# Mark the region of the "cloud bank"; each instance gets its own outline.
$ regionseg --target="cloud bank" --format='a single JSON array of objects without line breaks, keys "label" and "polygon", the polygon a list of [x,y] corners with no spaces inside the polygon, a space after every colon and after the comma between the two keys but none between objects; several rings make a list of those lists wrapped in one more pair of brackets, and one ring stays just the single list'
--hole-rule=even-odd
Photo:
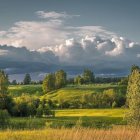
[{"label": "cloud bank", "polygon": [[66,19],[77,17],[80,15],[70,15],[65,12],[58,13],[54,11],[49,12],[41,11],[37,11],[36,13],[38,17],[44,19],[40,21],[21,21],[17,22],[10,28],[6,31],[0,31],[0,60],[10,60],[14,61],[17,60],[21,61],[42,62],[46,64],[68,65],[83,66],[81,65],[88,66],[92,66],[98,69],[103,69],[104,71],[108,69],[125,70],[134,63],[140,65],[140,44],[119,36],[116,33],[109,31],[103,27],[99,26],[71,26],[66,23]]}]

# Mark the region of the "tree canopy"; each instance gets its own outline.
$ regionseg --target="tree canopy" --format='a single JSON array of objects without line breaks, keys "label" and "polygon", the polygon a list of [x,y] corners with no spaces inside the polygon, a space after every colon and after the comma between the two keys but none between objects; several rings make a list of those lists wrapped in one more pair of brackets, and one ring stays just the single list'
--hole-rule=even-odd
[{"label": "tree canopy", "polygon": [[131,74],[130,74],[128,83],[127,94],[127,102],[129,109],[129,111],[127,115],[128,123],[139,126],[140,124],[140,71],[139,67],[135,67],[134,69],[132,68]]}]

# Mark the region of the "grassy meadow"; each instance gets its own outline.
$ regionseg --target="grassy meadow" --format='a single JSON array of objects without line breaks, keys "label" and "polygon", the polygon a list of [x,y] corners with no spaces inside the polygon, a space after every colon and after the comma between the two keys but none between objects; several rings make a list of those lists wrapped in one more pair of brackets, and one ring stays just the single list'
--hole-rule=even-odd
[{"label": "grassy meadow", "polygon": [[11,118],[10,124],[10,128],[13,129],[33,129],[52,128],[69,128],[76,127],[95,128],[111,128],[115,125],[118,126],[127,124],[125,123],[124,116],[125,110],[123,109],[70,109],[68,110],[56,110],[56,114],[55,117],[45,118],[33,118],[25,117],[27,118],[22,117],[16,118]]},{"label": "grassy meadow", "polygon": [[[127,123],[124,121],[124,117],[125,111],[124,109],[119,108],[117,109],[63,109],[55,110],[55,117],[41,118],[31,118],[27,117],[27,118],[22,117],[16,118],[11,118],[10,125],[11,123],[10,127],[13,129],[38,129],[48,127],[55,128],[59,128],[63,127],[70,128],[79,125],[83,127],[100,128],[109,128],[113,126],[114,125],[123,125]],[[117,92],[120,92],[125,93],[126,91],[126,87],[124,86],[108,84],[93,84],[89,85],[70,85],[64,88],[50,92],[46,94],[43,94],[42,87],[42,85],[22,85],[10,86],[9,88],[9,92],[11,96],[15,97],[15,98],[20,96],[23,94],[32,96],[36,96],[41,99],[43,98],[47,99],[56,100],[61,100],[65,99],[69,102],[81,100],[81,99],[84,94],[88,94],[99,93],[99,94],[105,90],[112,89],[113,89]]]},{"label": "grassy meadow", "polygon": [[[123,139],[123,140],[127,139],[127,140],[131,139],[140,135],[140,132],[136,133],[125,128],[126,124],[124,117],[126,110],[123,108],[114,108],[116,109],[110,108],[106,109],[100,108],[102,109],[55,109],[55,117],[43,117],[39,118],[35,117],[10,117],[10,123],[8,129],[0,131],[0,140],[15,140],[32,140],[32,139],[36,140],[40,139],[41,140],[59,140],[57,139],[66,140],[91,140],[96,139],[103,140],[101,139],[109,140],[114,139],[119,140]],[[46,94],[43,94],[42,85],[29,85],[27,86],[23,85],[9,86],[9,93],[12,97],[16,98],[21,96],[22,94],[31,96],[35,96],[38,98],[43,99],[59,100],[57,101],[64,99],[68,101],[76,101],[81,100],[82,96],[86,94],[100,93],[104,91],[104,90],[113,89],[117,92],[120,92],[125,94],[126,90],[126,86],[115,85],[111,84],[94,84],[90,85],[84,85],[78,86],[70,85],[64,88],[50,92]]]},{"label": "grassy meadow", "polygon": [[121,92],[125,94],[126,92],[126,86],[119,85],[107,84],[93,84],[89,85],[69,85],[64,88],[52,91],[47,93],[48,94],[43,94],[42,87],[42,85],[23,85],[9,86],[9,92],[11,96],[17,97],[23,95],[21,94],[30,95],[40,96],[40,98],[42,98],[54,100],[59,100],[64,99],[68,101],[70,100],[71,101],[81,99],[83,95],[87,94],[100,93],[104,91],[104,90],[113,89],[117,92]]}]

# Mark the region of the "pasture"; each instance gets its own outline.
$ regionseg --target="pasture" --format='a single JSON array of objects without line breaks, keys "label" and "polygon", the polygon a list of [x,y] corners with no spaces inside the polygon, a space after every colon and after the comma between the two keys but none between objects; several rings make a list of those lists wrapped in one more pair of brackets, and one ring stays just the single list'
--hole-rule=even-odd
[{"label": "pasture", "polygon": [[61,128],[63,127],[68,128],[80,126],[80,127],[97,128],[110,128],[114,126],[115,125],[125,125],[126,123],[124,119],[125,110],[123,109],[71,109],[67,110],[56,110],[56,114],[55,117],[51,118],[33,118],[25,117],[27,118],[22,117],[18,118],[11,118],[11,123],[10,127],[13,129],[31,129],[50,128]]}]

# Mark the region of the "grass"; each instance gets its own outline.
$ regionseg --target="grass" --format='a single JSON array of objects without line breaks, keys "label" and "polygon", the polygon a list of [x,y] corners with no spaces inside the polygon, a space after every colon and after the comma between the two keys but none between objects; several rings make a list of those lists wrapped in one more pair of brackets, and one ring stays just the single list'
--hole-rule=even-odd
[{"label": "grass", "polygon": [[126,86],[115,85],[107,84],[94,84],[90,85],[86,85],[76,86],[78,85],[74,86],[68,86],[64,88],[51,92],[48,93],[43,96],[44,98],[53,100],[57,100],[60,101],[58,100],[72,101],[81,99],[84,94],[100,93],[101,93],[105,90],[110,89],[114,89],[117,93],[121,93],[120,92],[123,94],[127,93],[126,92]]},{"label": "grass", "polygon": [[77,126],[77,125],[81,127],[100,128],[110,128],[114,126],[115,125],[122,125],[126,124],[126,123],[123,118],[124,118],[124,114],[125,110],[123,109],[72,109],[68,110],[56,110],[56,117],[52,118],[12,118],[10,128],[15,129],[37,129],[49,127],[52,128],[62,128],[60,127],[71,128]]},{"label": "grass", "polygon": [[14,97],[19,96],[23,95],[21,94],[34,95],[41,96],[47,99],[58,100],[62,99],[69,100],[75,100],[80,98],[85,94],[100,93],[104,91],[105,90],[109,89],[113,89],[117,91],[118,92],[123,92],[125,95],[126,89],[126,88],[127,87],[118,85],[104,84],[93,84],[89,85],[82,85],[76,86],[78,85],[72,86],[68,86],[64,88],[50,92],[44,95],[43,96],[42,85],[23,85],[9,86],[9,91],[10,95]]},{"label": "grass", "polygon": [[61,128],[63,129],[51,129],[37,130],[33,130],[15,131],[11,131],[9,130],[0,132],[0,140],[139,140],[140,134],[140,130],[131,129],[123,127],[121,128],[117,127],[119,128],[109,129],[110,130],[100,129],[101,130],[95,129],[77,128],[67,129]]},{"label": "grass", "polygon": [[23,94],[31,95],[35,95],[39,96],[42,95],[43,91],[42,93],[42,85],[17,85],[15,86],[9,86],[9,94],[12,96],[16,97],[17,96],[21,96]]},{"label": "grass", "polygon": [[[67,110],[56,110],[56,117],[54,118],[12,118],[11,121],[11,128],[16,129],[38,129],[46,127],[57,128],[65,127],[68,128],[75,127],[73,126],[79,125],[83,127],[105,128],[109,128],[115,125],[122,125],[127,123],[123,120],[124,114],[124,109],[69,109]],[[83,95],[86,94],[99,93],[99,94],[105,90],[109,89],[113,89],[118,92],[121,92],[125,94],[126,87],[125,86],[121,86],[108,84],[94,84],[90,85],[74,86],[69,86],[65,87],[65,88],[50,92],[44,95],[42,95],[42,89],[41,85],[28,85],[30,86],[24,85],[10,86],[9,89],[10,94],[14,97],[21,96],[23,93],[29,95],[36,95],[40,98],[44,98],[54,100],[59,100],[63,99],[71,102],[80,100]]]},{"label": "grass", "polygon": [[113,117],[124,117],[124,114],[125,110],[123,109],[71,109],[67,110],[56,110],[56,115],[57,117],[68,116],[68,117],[73,116],[80,116],[78,117],[85,116],[92,116],[96,117],[100,116]]}]

